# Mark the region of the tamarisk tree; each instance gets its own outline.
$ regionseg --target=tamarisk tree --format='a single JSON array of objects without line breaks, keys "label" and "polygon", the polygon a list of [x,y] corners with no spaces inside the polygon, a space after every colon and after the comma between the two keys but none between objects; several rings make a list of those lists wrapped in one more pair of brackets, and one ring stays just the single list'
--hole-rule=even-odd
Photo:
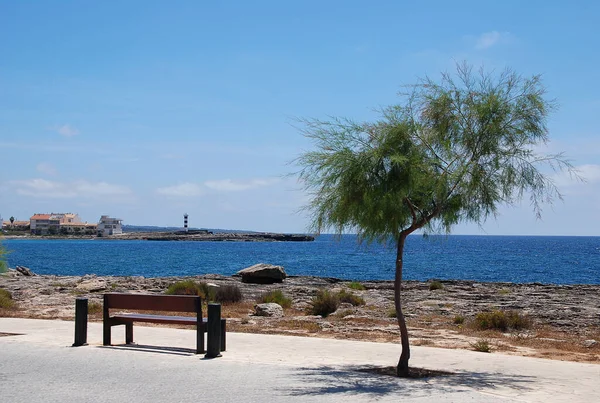
[{"label": "tamarisk tree", "polygon": [[305,208],[311,213],[311,228],[316,234],[332,229],[335,233],[356,232],[360,241],[393,243],[396,250],[394,292],[396,313],[401,336],[402,351],[397,366],[397,376],[408,377],[410,352],[408,332],[402,310],[403,252],[407,236],[418,230],[423,233],[449,233],[456,223],[473,222],[480,224],[495,216],[500,205],[514,205],[525,197],[529,198],[535,214],[539,217],[542,205],[562,198],[549,173],[564,169],[576,175],[571,164],[561,155],[540,155],[535,151],[548,141],[547,116],[554,108],[554,103],[546,98],[546,92],[539,76],[526,78],[510,70],[494,75],[483,71],[475,72],[466,63],[457,65],[457,74],[443,74],[438,83],[428,78],[408,87],[408,93],[402,94],[402,103],[382,109],[379,119],[373,122],[357,123],[349,119],[302,120],[302,133],[313,142],[315,149],[301,154],[297,159],[299,180],[311,197]]}]

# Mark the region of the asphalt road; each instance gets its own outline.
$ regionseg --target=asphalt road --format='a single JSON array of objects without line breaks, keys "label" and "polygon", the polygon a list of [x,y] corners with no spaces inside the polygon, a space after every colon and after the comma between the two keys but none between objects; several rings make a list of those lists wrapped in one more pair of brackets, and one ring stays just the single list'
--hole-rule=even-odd
[{"label": "asphalt road", "polygon": [[[411,362],[415,366],[453,371],[456,375],[423,379],[404,379],[356,371],[357,367],[393,365],[397,359],[398,345],[297,337],[231,333],[228,337],[228,349],[221,358],[209,360],[191,353],[194,342],[194,332],[189,330],[136,326],[137,346],[101,346],[101,324],[89,324],[88,346],[72,347],[74,322],[0,318],[0,333],[20,333],[16,335],[0,337],[0,402],[269,402],[395,402],[402,401],[425,402],[508,402],[515,401],[568,402],[600,402],[600,365],[584,364],[433,348],[414,347]],[[122,335],[115,331],[114,342],[118,343]]]}]

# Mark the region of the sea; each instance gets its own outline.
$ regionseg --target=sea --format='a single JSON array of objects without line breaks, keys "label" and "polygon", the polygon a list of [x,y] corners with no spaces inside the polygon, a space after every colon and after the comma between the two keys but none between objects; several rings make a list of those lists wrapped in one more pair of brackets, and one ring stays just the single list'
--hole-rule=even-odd
[{"label": "sea", "polygon": [[[211,274],[231,275],[244,268],[259,263],[282,265],[288,275],[330,277],[349,280],[394,280],[395,248],[379,244],[361,244],[355,235],[344,235],[340,238],[333,235],[321,235],[313,242],[216,242],[116,240],[90,239],[86,240],[10,239],[2,242],[10,252],[8,259],[9,267],[26,266],[37,274],[56,275],[143,276],[147,277],[188,276]],[[404,260],[404,279],[425,281],[431,279],[494,282],[561,284],[600,284],[600,237],[522,236],[428,236],[411,235],[407,238]]]}]

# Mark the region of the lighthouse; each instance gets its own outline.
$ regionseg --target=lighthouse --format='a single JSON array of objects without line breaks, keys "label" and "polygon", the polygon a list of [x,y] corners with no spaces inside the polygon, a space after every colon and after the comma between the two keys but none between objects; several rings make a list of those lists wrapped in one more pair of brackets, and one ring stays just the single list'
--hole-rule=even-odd
[{"label": "lighthouse", "polygon": [[184,230],[187,234],[188,230],[188,215],[186,212],[184,215]]}]

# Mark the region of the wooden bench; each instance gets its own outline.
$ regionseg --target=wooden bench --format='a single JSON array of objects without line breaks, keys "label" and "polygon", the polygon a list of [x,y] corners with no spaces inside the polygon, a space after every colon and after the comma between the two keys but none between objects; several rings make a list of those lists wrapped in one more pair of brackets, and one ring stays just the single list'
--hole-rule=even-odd
[{"label": "wooden bench", "polygon": [[[168,324],[191,325],[196,326],[196,354],[205,353],[204,335],[207,331],[207,318],[202,318],[202,302],[200,296],[164,295],[140,294],[108,293],[104,295],[103,314],[103,346],[111,345],[111,326],[125,325],[125,338],[126,344],[133,344],[133,322],[142,322]],[[111,310],[134,310],[196,313],[194,317],[188,316],[156,315],[150,314],[117,312],[111,315]],[[226,350],[226,319],[221,319],[220,327],[221,331],[221,352]]]}]

